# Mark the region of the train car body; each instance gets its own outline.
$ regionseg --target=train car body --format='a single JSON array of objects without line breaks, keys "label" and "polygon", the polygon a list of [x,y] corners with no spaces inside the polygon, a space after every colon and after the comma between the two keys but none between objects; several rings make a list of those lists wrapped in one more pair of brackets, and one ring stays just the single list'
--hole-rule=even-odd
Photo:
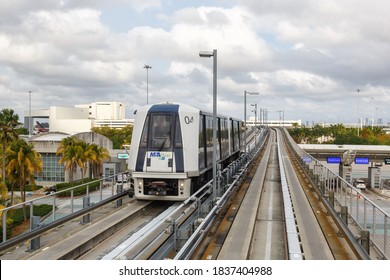
[{"label": "train car body", "polygon": [[[134,195],[137,199],[181,201],[186,199],[205,183],[212,178],[212,128],[213,118],[212,114],[188,105],[168,103],[146,105],[136,112],[129,158],[129,170],[134,181]],[[218,115],[217,122],[217,161],[223,167],[239,156],[241,145],[241,121],[236,119]]]}]

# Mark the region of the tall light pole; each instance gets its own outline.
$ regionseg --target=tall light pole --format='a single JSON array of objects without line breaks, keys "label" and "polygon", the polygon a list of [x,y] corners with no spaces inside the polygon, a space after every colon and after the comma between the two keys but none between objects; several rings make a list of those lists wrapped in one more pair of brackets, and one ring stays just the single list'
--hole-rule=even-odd
[{"label": "tall light pole", "polygon": [[257,103],[255,104],[251,104],[251,106],[254,106],[254,110],[253,111],[255,115],[255,124],[254,126],[255,130],[254,134],[255,132],[255,149],[256,147],[256,136],[257,126],[256,128],[257,122]]},{"label": "tall light pole", "polygon": [[360,119],[359,104],[360,103],[359,100],[359,95],[360,89],[357,89],[357,95],[358,101],[357,99],[358,103],[358,112],[357,110],[358,118],[358,125],[357,134],[359,137],[359,132],[361,123]]},{"label": "tall light pole", "polygon": [[148,73],[149,69],[153,68],[152,67],[148,65],[144,65],[143,69],[144,68],[145,68],[147,73],[147,103],[146,103],[148,106]]},{"label": "tall light pole", "polygon": [[282,126],[281,121],[281,114],[282,110],[278,110],[275,112],[279,113],[279,127],[281,127]]},{"label": "tall light pole", "polygon": [[268,118],[267,116],[268,114],[268,109],[263,108],[263,113],[262,118],[263,116],[263,123],[262,121],[263,127],[269,126],[268,125],[268,123],[266,122]]},{"label": "tall light pole", "polygon": [[246,96],[247,94],[252,95],[259,95],[259,93],[257,92],[249,92],[245,90],[244,93],[244,127],[245,125],[244,136],[245,139],[244,144],[244,154],[246,158],[247,150],[247,140],[246,129],[247,131],[246,122],[246,108],[247,110],[246,101]]},{"label": "tall light pole", "polygon": [[32,134],[31,129],[31,97],[32,91],[30,91],[32,90],[28,91],[29,95],[29,111],[28,124],[29,138],[31,134]]},{"label": "tall light pole", "polygon": [[216,152],[217,154],[216,145],[216,136],[217,114],[217,50],[215,49],[212,51],[200,51],[199,54],[200,57],[204,57],[208,58],[213,57],[213,152],[212,165],[213,172],[213,198],[215,199],[217,195],[216,178],[217,169],[216,158]]}]

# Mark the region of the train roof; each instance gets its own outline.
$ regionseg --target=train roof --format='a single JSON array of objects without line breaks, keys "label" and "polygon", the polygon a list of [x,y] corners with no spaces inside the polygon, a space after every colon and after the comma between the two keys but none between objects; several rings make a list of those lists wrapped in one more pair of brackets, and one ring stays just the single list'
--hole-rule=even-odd
[{"label": "train roof", "polygon": [[[201,109],[191,105],[181,103],[165,102],[164,103],[160,103],[150,104],[142,107],[138,109],[135,113],[138,111],[144,111],[148,112],[151,110],[157,112],[166,112],[170,111],[175,110],[182,112],[199,112],[205,115],[213,115],[213,113],[207,110]],[[219,114],[217,114],[218,117],[223,118],[227,118],[239,121],[241,121],[241,120],[237,118]]]}]

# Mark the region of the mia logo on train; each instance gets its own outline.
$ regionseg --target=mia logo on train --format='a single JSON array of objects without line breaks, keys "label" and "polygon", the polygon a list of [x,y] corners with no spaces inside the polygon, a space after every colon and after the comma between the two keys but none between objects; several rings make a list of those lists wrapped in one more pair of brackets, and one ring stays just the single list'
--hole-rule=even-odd
[{"label": "mia logo on train", "polygon": [[160,158],[158,159],[163,160],[167,159],[172,158],[172,153],[168,152],[149,152],[149,153],[148,157],[153,158]]}]

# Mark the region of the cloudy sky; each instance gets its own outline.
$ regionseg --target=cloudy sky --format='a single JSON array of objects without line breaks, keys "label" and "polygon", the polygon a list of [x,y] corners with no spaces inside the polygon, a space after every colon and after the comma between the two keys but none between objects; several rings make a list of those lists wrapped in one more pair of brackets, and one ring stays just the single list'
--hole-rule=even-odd
[{"label": "cloudy sky", "polygon": [[199,58],[199,51],[218,49],[218,112],[244,118],[244,90],[260,92],[260,96],[247,96],[249,116],[251,103],[257,103],[259,108],[269,109],[271,119],[278,119],[277,110],[283,110],[286,119],[299,119],[303,121],[344,122],[356,122],[358,117],[381,119],[385,122],[390,121],[390,38],[389,1],[383,0],[195,0],[188,1],[177,0],[0,0],[0,108],[13,108],[22,118],[28,109],[28,91],[32,91],[32,109],[42,109],[51,106],[71,106],[99,101],[119,101],[127,104],[127,118],[132,118],[132,112],[146,103],[146,64],[152,66],[149,72],[149,103],[170,101],[190,104],[212,110],[212,59]]}]

